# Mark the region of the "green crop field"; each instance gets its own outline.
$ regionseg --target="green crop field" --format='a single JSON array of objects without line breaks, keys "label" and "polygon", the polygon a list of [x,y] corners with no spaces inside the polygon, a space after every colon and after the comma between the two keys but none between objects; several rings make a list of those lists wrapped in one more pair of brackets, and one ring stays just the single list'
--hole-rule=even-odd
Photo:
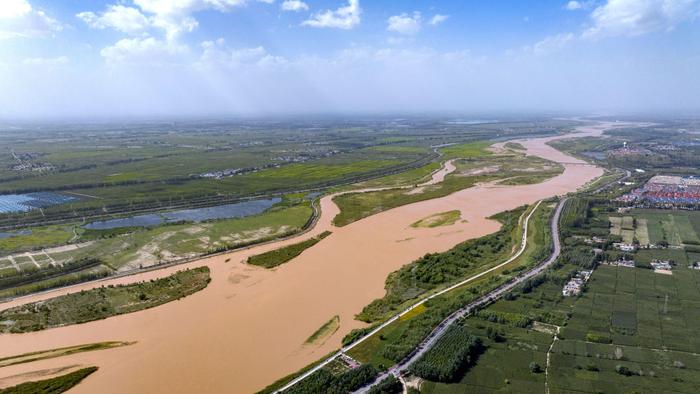
[{"label": "green crop field", "polygon": [[645,223],[649,240],[653,244],[658,244],[663,241],[665,241],[672,245],[680,246],[685,244],[692,245],[700,245],[700,212],[686,211],[639,210],[634,210],[630,212],[637,220],[637,227],[640,228],[640,222]]}]

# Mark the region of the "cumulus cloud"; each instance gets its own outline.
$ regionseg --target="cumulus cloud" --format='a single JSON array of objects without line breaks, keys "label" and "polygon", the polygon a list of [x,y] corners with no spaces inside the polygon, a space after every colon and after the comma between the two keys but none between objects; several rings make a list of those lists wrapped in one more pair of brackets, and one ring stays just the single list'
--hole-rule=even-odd
[{"label": "cumulus cloud", "polygon": [[[76,15],[91,27],[98,29],[111,28],[124,33],[138,36],[138,38],[124,38],[113,44],[102,49],[101,54],[106,60],[112,63],[119,62],[135,62],[158,63],[160,58],[164,64],[189,50],[181,38],[182,34],[194,31],[200,24],[193,14],[200,11],[211,10],[222,12],[229,12],[235,8],[247,5],[251,1],[245,0],[133,0],[133,7],[127,6],[120,0],[118,4],[110,5],[101,13],[90,11],[81,12]],[[255,0],[255,1],[270,4],[275,0]]]},{"label": "cumulus cloud", "polygon": [[422,18],[420,12],[414,12],[412,16],[405,13],[399,15],[395,15],[388,18],[387,23],[387,30],[407,35],[414,34],[420,31],[422,22]]},{"label": "cumulus cloud", "polygon": [[583,33],[584,38],[598,38],[608,36],[637,36],[656,31],[668,31],[674,29],[678,24],[696,19],[700,16],[700,0],[608,0],[606,4],[597,7],[591,14],[592,26]]},{"label": "cumulus cloud", "polygon": [[91,27],[98,29],[112,28],[125,33],[136,34],[144,31],[150,26],[150,20],[137,9],[132,7],[128,7],[121,5],[110,5],[105,12],[98,15],[93,12],[82,12],[75,15],[86,23]]},{"label": "cumulus cloud", "polygon": [[348,4],[335,10],[328,10],[314,14],[309,19],[302,22],[302,26],[307,26],[321,28],[336,28],[348,30],[353,28],[359,24],[361,20],[360,16],[362,11],[358,0],[348,0]]},{"label": "cumulus cloud", "polygon": [[523,48],[525,51],[540,55],[546,54],[560,50],[567,46],[574,38],[574,34],[570,33],[563,33],[556,35],[547,37],[531,46],[527,46]]},{"label": "cumulus cloud", "polygon": [[158,64],[163,63],[187,52],[187,47],[171,41],[160,40],[153,37],[147,37],[145,38],[128,38],[122,39],[112,45],[102,49],[100,53],[108,62],[115,63],[133,63],[131,62]]},{"label": "cumulus cloud", "polygon": [[430,25],[435,26],[436,26],[446,21],[450,16],[449,15],[435,14],[430,20]]},{"label": "cumulus cloud", "polygon": [[43,37],[48,36],[63,30],[63,25],[55,19],[46,14],[44,11],[33,8],[29,2],[25,0],[4,0],[0,8],[0,39],[6,39],[20,37],[28,38],[33,37]]},{"label": "cumulus cloud", "polygon": [[309,9],[308,5],[304,2],[299,0],[284,0],[281,5],[281,9],[285,11],[300,11],[307,10]]}]

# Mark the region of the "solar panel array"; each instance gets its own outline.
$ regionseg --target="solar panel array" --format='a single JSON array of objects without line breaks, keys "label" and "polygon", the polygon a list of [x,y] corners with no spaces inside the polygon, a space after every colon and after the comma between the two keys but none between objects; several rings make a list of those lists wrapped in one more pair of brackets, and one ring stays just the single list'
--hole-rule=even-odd
[{"label": "solar panel array", "polygon": [[20,194],[0,195],[0,214],[10,213],[27,212],[33,209],[46,207],[66,203],[75,200],[77,198],[60,194],[48,192],[38,192],[36,193]]}]

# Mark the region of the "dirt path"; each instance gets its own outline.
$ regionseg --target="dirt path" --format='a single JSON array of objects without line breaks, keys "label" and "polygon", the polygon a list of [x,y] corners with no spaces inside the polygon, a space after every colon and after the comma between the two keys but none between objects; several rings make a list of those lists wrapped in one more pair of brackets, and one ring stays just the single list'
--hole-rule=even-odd
[{"label": "dirt path", "polygon": [[[388,274],[426,253],[445,251],[460,242],[496,231],[500,224],[486,218],[496,213],[549,197],[573,191],[602,174],[602,170],[592,166],[564,164],[565,172],[547,181],[534,185],[500,186],[480,185],[440,198],[407,205],[386,211],[339,228],[332,227],[331,221],[339,211],[329,195],[320,202],[322,214],[315,228],[300,237],[147,273],[102,282],[96,285],[126,283],[165,276],[183,268],[207,265],[212,269],[212,281],[208,288],[184,299],[151,309],[95,322],[25,334],[0,335],[0,357],[41,350],[102,341],[137,341],[133,346],[70,356],[0,369],[0,378],[38,370],[77,364],[99,366],[100,370],[72,390],[76,393],[168,392],[173,393],[206,392],[252,392],[262,388],[276,379],[293,372],[339,347],[343,335],[363,324],[354,320],[354,315],[374,299],[384,295],[384,282]],[[315,236],[328,229],[334,233],[292,261],[273,271],[244,265],[243,261],[249,256]],[[583,163],[545,144],[559,136],[520,141],[531,154],[563,163]],[[432,228],[411,228],[410,224],[432,214],[457,209],[466,220],[447,227]],[[316,347],[303,346],[305,339],[336,314],[340,316],[341,326],[327,341]],[[22,299],[0,305],[2,309],[12,306],[96,286],[89,284]],[[581,135],[599,135],[607,125],[581,128]],[[439,170],[430,181],[444,175]]]}]

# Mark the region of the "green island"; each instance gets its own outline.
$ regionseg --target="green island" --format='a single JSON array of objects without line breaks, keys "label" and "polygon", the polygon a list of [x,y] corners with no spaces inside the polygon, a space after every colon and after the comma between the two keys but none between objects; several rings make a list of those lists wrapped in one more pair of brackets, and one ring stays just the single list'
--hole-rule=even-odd
[{"label": "green island", "polygon": [[167,277],[128,285],[111,285],[61,296],[15,307],[0,311],[0,333],[15,333],[35,331],[56,327],[88,322],[122,314],[130,313],[150,308],[183,298],[205,288],[210,280],[209,269],[207,266],[181,271]]},{"label": "green island", "polygon": [[418,228],[431,228],[443,226],[447,226],[451,225],[455,223],[460,219],[461,215],[460,210],[453,210],[451,211],[443,212],[431,215],[412,224],[411,223],[411,227]]},{"label": "green island", "polygon": [[333,334],[339,329],[340,325],[340,316],[336,315],[326,322],[305,341],[305,344],[315,344],[320,342],[324,340]]},{"label": "green island", "polygon": [[67,391],[77,385],[88,376],[99,369],[96,367],[88,367],[67,374],[52,378],[43,380],[26,382],[9,388],[0,389],[0,394],[34,394],[38,393],[55,394],[59,394]]},{"label": "green island", "polygon": [[331,231],[324,231],[324,232],[313,238],[293,244],[257,255],[251,256],[246,260],[248,264],[259,266],[266,268],[273,268],[283,264],[293,259],[299,255],[305,250],[320,242],[324,238],[330,235]]},{"label": "green island", "polygon": [[521,143],[515,142],[506,142],[504,145],[505,148],[522,151],[526,150],[526,149]]}]

